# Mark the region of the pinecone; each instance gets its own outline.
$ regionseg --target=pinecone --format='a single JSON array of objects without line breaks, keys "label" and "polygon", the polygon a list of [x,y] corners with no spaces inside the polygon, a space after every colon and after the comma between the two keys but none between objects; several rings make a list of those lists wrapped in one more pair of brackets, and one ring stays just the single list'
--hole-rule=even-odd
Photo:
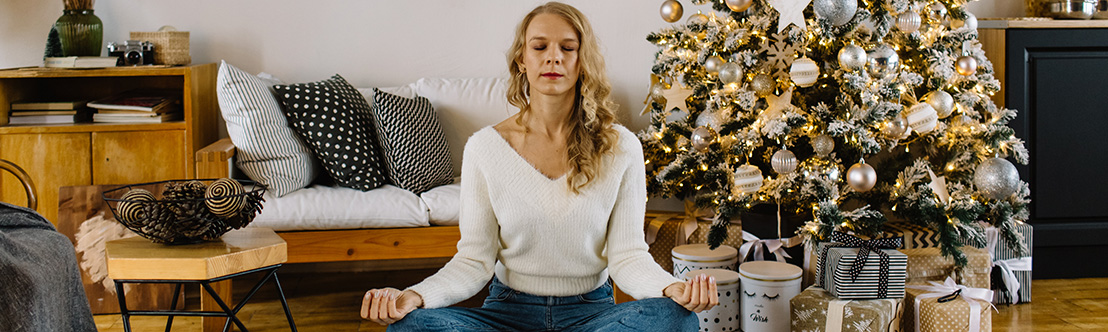
[{"label": "pinecone", "polygon": [[173,182],[167,183],[163,192],[163,198],[166,202],[166,212],[161,220],[167,225],[163,226],[174,229],[175,239],[168,242],[185,241],[199,239],[211,228],[209,222],[201,217],[199,212],[207,209],[203,199],[207,188],[203,183],[194,180],[186,182]]},{"label": "pinecone", "polygon": [[148,235],[157,242],[166,243],[171,243],[176,242],[179,237],[179,233],[174,225],[176,222],[176,213],[164,208],[151,211],[154,213],[148,215],[147,223],[143,225],[142,232]]}]

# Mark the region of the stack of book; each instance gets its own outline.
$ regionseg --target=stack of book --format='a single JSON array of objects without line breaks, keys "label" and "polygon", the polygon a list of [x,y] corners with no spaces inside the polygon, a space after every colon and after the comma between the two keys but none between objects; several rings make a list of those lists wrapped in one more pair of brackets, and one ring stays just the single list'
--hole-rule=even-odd
[{"label": "stack of book", "polygon": [[87,110],[85,101],[31,101],[27,102],[15,102],[11,104],[11,111],[9,114],[9,124],[41,125],[42,124],[62,124],[82,122],[87,122],[91,113]]},{"label": "stack of book", "polygon": [[88,103],[88,107],[97,109],[97,113],[92,116],[93,122],[110,123],[159,123],[184,119],[179,99],[167,95],[147,92],[129,92]]}]

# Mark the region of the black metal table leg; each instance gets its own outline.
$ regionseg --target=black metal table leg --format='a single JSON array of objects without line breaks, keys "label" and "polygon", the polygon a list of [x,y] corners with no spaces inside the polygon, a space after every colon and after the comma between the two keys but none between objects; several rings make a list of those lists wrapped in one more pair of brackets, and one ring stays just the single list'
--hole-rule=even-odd
[{"label": "black metal table leg", "polygon": [[129,332],[131,331],[129,319],[130,314],[127,308],[124,290],[123,282],[117,281],[115,283],[116,287],[118,300],[125,332]]},{"label": "black metal table leg", "polygon": [[285,313],[292,332],[298,332],[295,324],[288,304],[284,293],[278,278],[276,274],[276,270],[274,270],[273,275],[273,279],[277,292],[279,296]]},{"label": "black metal table leg", "polygon": [[[173,293],[173,297],[171,303],[170,310],[176,310],[178,300],[181,290],[183,283],[177,283]],[[174,316],[173,314],[169,314],[167,320],[165,332],[170,332]]]},{"label": "black metal table leg", "polygon": [[[201,284],[204,289],[212,296],[212,298],[223,310],[229,319],[233,321],[238,328],[243,332],[249,332],[244,325],[237,317],[234,313],[218,295],[210,285],[210,281],[202,281]],[[227,331],[229,326],[226,323],[224,331]]]}]

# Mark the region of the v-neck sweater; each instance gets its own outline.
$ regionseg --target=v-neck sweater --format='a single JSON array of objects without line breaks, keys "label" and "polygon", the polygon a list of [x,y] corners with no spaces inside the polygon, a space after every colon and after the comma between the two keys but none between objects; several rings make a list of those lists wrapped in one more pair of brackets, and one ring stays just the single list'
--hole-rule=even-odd
[{"label": "v-neck sweater", "polygon": [[470,137],[464,148],[461,183],[460,238],[457,254],[437,273],[409,288],[422,296],[426,308],[445,307],[469,298],[479,292],[494,274],[502,282],[514,290],[541,296],[569,296],[582,294],[601,286],[610,276],[623,291],[637,299],[663,296],[662,289],[679,281],[655,263],[644,240],[644,216],[647,197],[642,149],[637,137],[623,126],[613,125],[619,135],[617,144],[601,158],[596,177],[574,194],[563,176],[557,179],[548,178],[525,159],[492,126],[483,128]]}]

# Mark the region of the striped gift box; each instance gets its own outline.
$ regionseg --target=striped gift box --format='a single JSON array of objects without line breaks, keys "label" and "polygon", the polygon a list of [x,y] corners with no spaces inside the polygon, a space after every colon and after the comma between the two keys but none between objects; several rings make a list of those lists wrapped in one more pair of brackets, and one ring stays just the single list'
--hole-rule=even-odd
[{"label": "striped gift box", "polygon": [[[940,246],[939,233],[927,227],[906,222],[899,221],[885,223],[882,235],[874,236],[873,239],[894,238],[902,238],[902,245],[899,249],[910,249],[931,248]],[[979,247],[983,246],[983,243],[970,243],[967,238],[963,238],[962,243],[968,245],[973,245]]]},{"label": "striped gift box", "polygon": [[[1009,261],[1025,257],[1031,258],[1033,228],[1030,224],[1024,223],[1016,223],[1015,230],[1023,236],[1023,243],[1027,249],[1026,255],[1019,255],[1017,250],[1002,239],[998,239],[997,243],[993,250],[992,254],[995,262],[1000,261]],[[1001,285],[991,285],[994,290],[994,303],[1026,303],[1031,302],[1031,287],[1032,271],[1029,270],[1025,271],[1014,270],[1013,272],[1020,285],[1018,292],[1018,301],[1014,301],[1014,297],[1006,294],[999,290],[1005,288]]]},{"label": "striped gift box", "polygon": [[824,270],[822,283],[827,291],[837,298],[845,299],[903,298],[907,274],[907,256],[894,249],[878,249],[889,256],[887,283],[885,287],[886,296],[881,296],[880,255],[873,253],[869,254],[863,267],[858,274],[857,278],[852,280],[850,270],[857,258],[859,248],[827,247],[826,261],[820,264],[820,268]]}]

